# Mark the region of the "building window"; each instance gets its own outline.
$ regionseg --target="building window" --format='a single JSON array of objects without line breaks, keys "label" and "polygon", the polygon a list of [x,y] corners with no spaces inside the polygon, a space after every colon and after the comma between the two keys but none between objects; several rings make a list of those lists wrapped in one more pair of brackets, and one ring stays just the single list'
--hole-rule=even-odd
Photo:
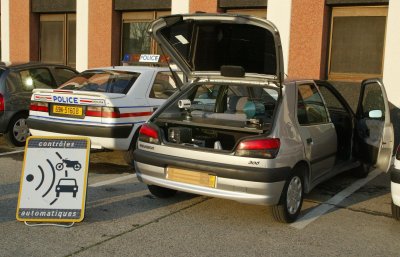
[{"label": "building window", "polygon": [[247,15],[258,17],[261,18],[266,19],[267,15],[267,9],[265,8],[261,8],[263,9],[228,9],[227,8],[226,13],[238,14]]},{"label": "building window", "polygon": [[328,78],[334,80],[340,80],[357,81],[371,77],[382,77],[383,69],[383,63],[387,10],[385,5],[380,7],[336,7],[332,9],[331,32],[330,50],[329,57]]},{"label": "building window", "polygon": [[76,66],[76,14],[42,14],[40,17],[40,61],[55,64],[64,64],[72,67]]},{"label": "building window", "polygon": [[146,54],[153,53],[157,53],[157,48],[155,42],[151,39],[147,33],[147,28],[151,21],[162,16],[168,15],[171,13],[168,11],[159,11],[155,12],[154,11],[150,12],[127,12],[122,14],[122,31],[121,60],[129,61],[129,56],[132,55],[145,53]]}]

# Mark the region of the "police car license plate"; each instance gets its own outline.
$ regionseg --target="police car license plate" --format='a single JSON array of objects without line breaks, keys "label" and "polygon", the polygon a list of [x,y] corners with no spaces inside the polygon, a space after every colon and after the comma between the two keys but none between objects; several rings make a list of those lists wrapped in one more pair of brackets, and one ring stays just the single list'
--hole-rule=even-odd
[{"label": "police car license plate", "polygon": [[57,105],[53,105],[52,112],[53,114],[65,116],[83,116],[83,107],[79,106],[75,106]]},{"label": "police car license plate", "polygon": [[208,174],[208,173],[189,170],[182,169],[174,167],[167,167],[166,172],[166,178],[169,180],[196,185],[213,188],[215,188],[216,184],[216,176]]}]

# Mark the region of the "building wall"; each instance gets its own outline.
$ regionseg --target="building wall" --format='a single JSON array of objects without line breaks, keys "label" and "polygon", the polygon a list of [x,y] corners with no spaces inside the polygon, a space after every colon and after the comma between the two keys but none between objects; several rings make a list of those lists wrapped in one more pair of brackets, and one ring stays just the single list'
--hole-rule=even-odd
[{"label": "building wall", "polygon": [[291,22],[292,0],[269,0],[267,10],[267,18],[275,24],[278,29],[280,33],[282,46],[284,67],[285,74],[288,74],[289,47],[290,46],[291,36],[290,26]]},{"label": "building wall", "polygon": [[[392,0],[389,4],[389,11],[387,19],[386,44],[384,58],[384,67],[383,78],[390,102],[398,108],[400,108],[400,91],[398,88],[400,60],[400,35],[399,31],[400,17],[400,1],[394,1]],[[399,114],[396,118],[400,118]]]},{"label": "building wall", "polygon": [[1,3],[1,36],[1,60],[5,62],[9,62],[10,60],[10,47],[9,42],[10,44],[10,38],[9,40],[10,35],[9,30],[10,30],[9,9],[9,0],[2,0]]},{"label": "building wall", "polygon": [[109,0],[89,0],[89,10],[88,53],[88,67],[90,68],[95,67],[117,65],[119,64],[119,53],[121,33],[120,24],[121,17],[120,13],[114,10],[113,2]]},{"label": "building wall", "polygon": [[190,7],[189,9],[190,13],[201,12],[207,12],[214,13],[218,12],[218,0],[191,0],[190,3]]},{"label": "building wall", "polygon": [[88,47],[89,35],[89,0],[80,0],[77,2],[76,19],[76,58],[76,70],[81,71],[88,69],[88,53],[89,45]]},{"label": "building wall", "polygon": [[15,62],[35,61],[38,60],[38,29],[39,19],[38,15],[31,13],[30,1],[24,0],[13,0],[9,2],[9,23],[10,27],[9,34],[9,43],[10,47],[9,49],[10,61]]},{"label": "building wall", "polygon": [[292,79],[301,78],[312,78],[317,79],[324,78],[326,69],[326,61],[328,42],[329,18],[329,9],[325,4],[325,0],[292,0],[292,7],[290,33],[290,42],[288,66],[288,77]]}]

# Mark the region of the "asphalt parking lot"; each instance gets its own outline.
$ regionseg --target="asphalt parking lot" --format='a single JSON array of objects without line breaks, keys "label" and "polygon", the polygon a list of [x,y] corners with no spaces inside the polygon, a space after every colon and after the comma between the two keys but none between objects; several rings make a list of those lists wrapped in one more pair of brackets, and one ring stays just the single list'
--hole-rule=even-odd
[{"label": "asphalt parking lot", "polygon": [[390,182],[388,174],[372,172],[366,180],[358,180],[347,174],[340,175],[320,185],[307,195],[299,221],[289,225],[275,222],[269,209],[265,207],[242,204],[231,201],[180,193],[173,199],[157,199],[150,195],[145,186],[137,181],[133,169],[124,164],[121,152],[101,152],[91,153],[85,220],[69,228],[46,226],[29,227],[15,220],[15,216],[24,149],[7,147],[0,136],[0,256],[345,256],[399,256],[400,246],[397,241],[400,236],[400,223],[391,218],[390,205]]}]

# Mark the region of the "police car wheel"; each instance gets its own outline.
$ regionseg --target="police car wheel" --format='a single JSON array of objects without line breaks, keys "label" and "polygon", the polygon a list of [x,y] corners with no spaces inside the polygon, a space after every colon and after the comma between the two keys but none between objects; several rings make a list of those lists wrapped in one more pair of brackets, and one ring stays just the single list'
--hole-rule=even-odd
[{"label": "police car wheel", "polygon": [[152,194],[157,197],[160,198],[169,198],[174,196],[177,192],[177,190],[170,189],[154,185],[148,185],[148,188],[151,193]]}]

